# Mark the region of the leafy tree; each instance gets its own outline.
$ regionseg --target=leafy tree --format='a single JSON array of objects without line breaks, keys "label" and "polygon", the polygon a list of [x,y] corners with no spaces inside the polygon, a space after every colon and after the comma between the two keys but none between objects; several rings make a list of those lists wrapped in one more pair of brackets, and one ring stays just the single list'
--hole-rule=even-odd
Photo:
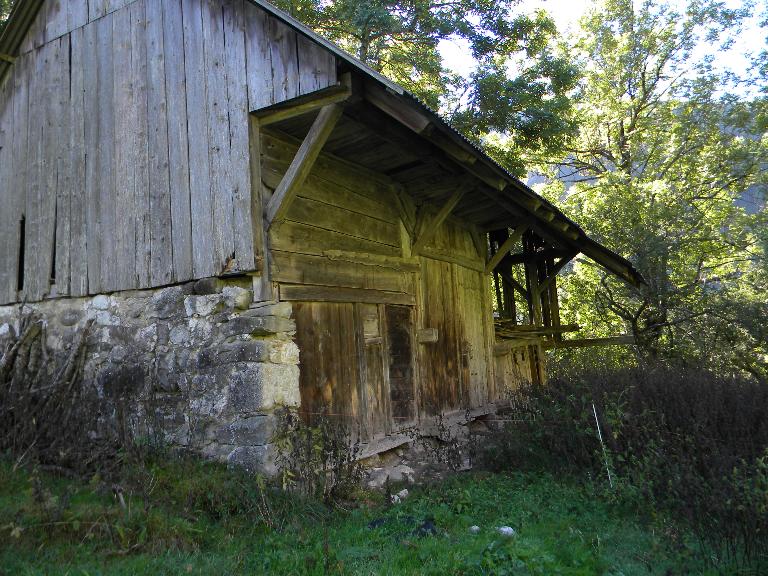
[{"label": "leafy tree", "polygon": [[[574,131],[569,94],[577,81],[577,73],[566,57],[556,54],[557,31],[551,19],[541,12],[530,15],[512,15],[519,0],[312,0],[277,0],[276,4],[356,56],[366,64],[401,84],[435,109],[441,107],[456,127],[482,145],[511,171],[524,174],[524,157],[532,153],[554,154]],[[477,63],[475,70],[467,79],[448,71],[438,49],[439,41],[452,38],[466,42]]]},{"label": "leafy tree", "polygon": [[557,163],[558,175],[575,183],[567,189],[562,183],[551,183],[546,193],[563,200],[567,211],[595,237],[630,257],[649,283],[645,289],[632,289],[585,264],[578,264],[565,283],[570,298],[563,304],[567,314],[594,329],[628,330],[635,335],[645,358],[677,357],[706,362],[721,369],[742,370],[760,376],[768,376],[768,346],[765,329],[755,318],[766,318],[766,231],[768,219],[764,204],[746,205],[744,195],[767,183],[764,168],[768,162],[765,100],[743,100],[727,92],[731,78],[714,68],[712,58],[694,59],[694,51],[704,40],[711,46],[710,55],[728,44],[744,13],[724,8],[722,4],[691,1],[683,14],[648,0],[639,8],[630,0],[608,0],[585,17],[575,49],[585,71],[579,107],[581,130],[564,160]]},{"label": "leafy tree", "polygon": [[2,32],[6,22],[14,3],[14,0],[0,0],[0,32]]}]

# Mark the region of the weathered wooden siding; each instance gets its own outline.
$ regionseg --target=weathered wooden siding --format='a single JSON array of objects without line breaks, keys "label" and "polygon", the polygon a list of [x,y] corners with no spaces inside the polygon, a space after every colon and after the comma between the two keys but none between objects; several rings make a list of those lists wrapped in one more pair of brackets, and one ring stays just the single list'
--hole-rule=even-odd
[{"label": "weathered wooden siding", "polygon": [[[22,45],[21,56],[3,81],[0,96],[0,164],[0,218],[0,303],[149,287],[255,267],[248,133],[248,111],[337,83],[335,57],[244,0],[46,0]],[[19,293],[19,255],[23,248],[23,293]]]},{"label": "weathered wooden siding", "polygon": [[[294,300],[332,299],[350,301],[415,303],[413,274],[405,269],[402,257],[403,247],[398,214],[391,202],[391,188],[381,178],[335,159],[321,155],[288,212],[286,220],[270,229],[269,237],[273,260],[272,277],[281,284],[280,298]],[[262,179],[267,195],[278,185],[298,147],[298,143],[273,134],[264,133],[262,137]]]},{"label": "weathered wooden siding", "polygon": [[345,423],[364,441],[399,429],[415,421],[415,383],[413,364],[413,349],[412,308],[408,306],[356,303],[314,302],[299,302],[294,305],[297,332],[296,339],[300,349],[300,364],[301,409],[307,421],[316,422],[322,415]]},{"label": "weathered wooden siding", "polygon": [[536,373],[538,357],[543,355],[543,351],[535,346],[527,345],[512,348],[507,352],[494,357],[495,373],[495,384],[498,397],[503,398],[510,392],[527,383],[536,382],[538,377]]},{"label": "weathered wooden siding", "polygon": [[[422,414],[433,415],[444,411],[480,407],[496,400],[496,389],[493,376],[492,352],[494,340],[488,278],[483,272],[485,258],[478,253],[470,230],[449,219],[439,229],[423,251],[422,264],[420,310],[422,328],[437,330],[438,341],[421,345],[421,384],[420,407]],[[433,211],[427,211],[427,221]]]}]

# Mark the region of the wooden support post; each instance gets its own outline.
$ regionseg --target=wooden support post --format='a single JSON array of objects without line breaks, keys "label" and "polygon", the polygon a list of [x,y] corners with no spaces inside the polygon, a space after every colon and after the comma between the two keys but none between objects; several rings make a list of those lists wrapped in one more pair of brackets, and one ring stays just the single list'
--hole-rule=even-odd
[{"label": "wooden support post", "polygon": [[548,266],[547,277],[539,284],[539,289],[542,294],[550,287],[550,284],[554,282],[557,274],[579,253],[574,251],[568,255],[563,257],[555,264],[552,259],[552,266]]},{"label": "wooden support post", "polygon": [[471,238],[478,256],[484,260],[488,257],[488,253],[487,234],[480,231],[474,224],[470,229]]},{"label": "wooden support post", "polygon": [[269,226],[284,219],[298,191],[306,179],[314,163],[337,122],[343,113],[343,108],[337,104],[332,104],[322,108],[277,188],[267,207],[266,214],[266,221]]},{"label": "wooden support post", "polygon": [[432,238],[442,224],[459,203],[461,199],[467,191],[466,184],[462,182],[443,206],[435,217],[420,231],[419,236],[413,245],[412,252],[412,256],[417,256],[420,252]]},{"label": "wooden support post", "polygon": [[274,299],[274,292],[271,277],[271,268],[269,244],[266,224],[263,214],[266,201],[261,174],[261,133],[259,120],[253,116],[249,116],[249,145],[251,188],[251,211],[255,258],[260,275],[254,278],[254,301],[265,301]]},{"label": "wooden support post", "polygon": [[530,296],[529,292],[525,287],[512,277],[510,273],[506,272],[501,272],[500,274],[505,281],[523,296],[526,301],[530,304]]},{"label": "wooden support post", "polygon": [[539,289],[538,268],[535,257],[535,237],[529,233],[524,239],[524,252],[528,257],[524,264],[525,267],[527,287],[529,295],[529,311],[530,323],[541,326],[543,323],[541,300]]},{"label": "wooden support post", "polygon": [[[559,305],[559,300],[557,288],[557,271],[554,263],[554,259],[549,259],[547,262],[547,267],[551,280],[548,287],[548,291],[550,306],[550,314],[551,316],[550,323],[553,328],[559,328],[561,323]],[[557,340],[562,340],[562,333],[557,333],[553,336]]]},{"label": "wooden support post", "polygon": [[514,244],[518,242],[527,229],[527,225],[519,225],[514,231],[491,258],[488,262],[485,269],[485,274],[490,274],[498,265],[507,253],[509,253]]}]

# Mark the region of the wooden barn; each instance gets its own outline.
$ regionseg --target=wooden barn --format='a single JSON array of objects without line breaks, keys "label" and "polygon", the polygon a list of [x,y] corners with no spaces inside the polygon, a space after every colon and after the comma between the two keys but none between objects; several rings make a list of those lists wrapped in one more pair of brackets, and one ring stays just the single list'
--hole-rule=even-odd
[{"label": "wooden barn", "polygon": [[[629,262],[593,240],[559,210],[502,169],[413,96],[263,0],[19,0],[0,41],[0,304],[10,308],[24,300],[44,312],[81,302],[101,320],[101,301],[118,310],[119,299],[213,281],[249,290],[247,304],[231,310],[221,322],[260,318],[258,310],[280,307],[289,323],[272,332],[298,347],[298,366],[292,399],[308,417],[325,411],[360,423],[368,440],[390,437],[401,428],[437,414],[491,411],[506,389],[524,379],[543,380],[544,348],[580,344],[561,335],[575,328],[559,324],[557,274],[579,253],[630,283],[643,282]],[[229,339],[267,338],[256,329],[235,335]],[[185,287],[181,292],[190,318],[190,298],[203,298]],[[171,332],[170,349],[189,345]],[[103,329],[116,330],[115,311]],[[173,370],[202,370],[200,363]]]}]

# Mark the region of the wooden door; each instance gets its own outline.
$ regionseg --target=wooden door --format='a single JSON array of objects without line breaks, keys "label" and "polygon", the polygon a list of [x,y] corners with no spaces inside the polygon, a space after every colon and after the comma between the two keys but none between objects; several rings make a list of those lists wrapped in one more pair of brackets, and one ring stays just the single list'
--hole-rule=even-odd
[{"label": "wooden door", "polygon": [[300,350],[300,373],[301,411],[307,422],[314,423],[323,414],[346,423],[352,433],[364,440],[389,433],[416,418],[413,360],[413,312],[411,306],[354,303],[298,302],[293,305],[297,329],[296,340]]},{"label": "wooden door", "polygon": [[456,298],[452,264],[427,258],[422,258],[422,309],[421,328],[437,330],[437,342],[419,343],[421,363],[420,370],[420,411],[427,416],[432,416],[445,411],[460,409],[466,405],[463,371],[463,366],[460,343],[463,339],[463,328],[460,317],[456,312]]}]

